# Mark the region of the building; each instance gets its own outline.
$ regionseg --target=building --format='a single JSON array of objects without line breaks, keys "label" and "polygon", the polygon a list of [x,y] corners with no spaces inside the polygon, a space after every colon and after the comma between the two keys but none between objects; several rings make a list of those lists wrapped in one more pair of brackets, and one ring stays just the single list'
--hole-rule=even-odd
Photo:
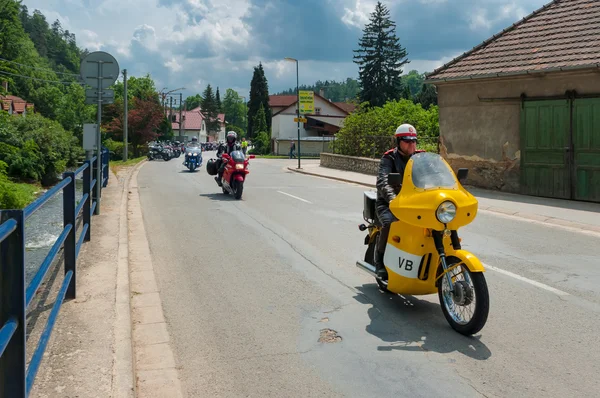
[{"label": "building", "polygon": [[[307,119],[307,123],[300,123],[301,154],[316,154],[328,151],[329,142],[340,129],[345,119],[355,108],[353,104],[338,102],[333,102],[316,93],[314,93],[314,113],[303,115]],[[297,99],[297,95],[271,95],[268,100],[272,113],[272,120],[271,135],[274,153],[283,155],[288,154],[291,140],[296,141],[298,136],[298,125],[295,120]]]},{"label": "building", "polygon": [[219,115],[218,113],[219,126],[219,130],[217,136],[217,141],[223,142],[225,141],[226,133],[226,129],[225,114],[221,113]]},{"label": "building", "polygon": [[470,169],[468,183],[493,189],[538,196],[600,202],[600,28],[600,0],[554,0],[476,47],[439,68],[427,76],[426,83],[437,86],[440,120],[441,152],[455,168],[466,167]]},{"label": "building", "polygon": [[10,114],[17,115],[25,115],[29,112],[34,113],[34,104],[30,103],[19,97],[11,95],[0,95],[0,109],[6,111]]},{"label": "building", "polygon": [[[182,135],[186,137],[186,141],[190,141],[192,137],[196,136],[200,142],[207,142],[208,140],[205,118],[200,109],[200,106],[191,110],[182,111]],[[179,112],[174,112],[175,120],[172,124],[172,128],[175,136],[178,136],[180,127],[179,120]]]}]

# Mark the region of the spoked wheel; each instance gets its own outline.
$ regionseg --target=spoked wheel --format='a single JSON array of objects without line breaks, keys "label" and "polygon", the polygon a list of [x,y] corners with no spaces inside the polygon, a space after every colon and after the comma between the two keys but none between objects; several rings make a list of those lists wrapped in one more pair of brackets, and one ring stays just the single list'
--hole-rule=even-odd
[{"label": "spoked wheel", "polygon": [[[380,234],[377,232],[375,237],[371,243],[369,243],[365,256],[364,261],[371,265],[375,265],[376,248]],[[380,289],[385,292],[390,293],[387,287],[379,277],[375,277],[377,283]]]},{"label": "spoked wheel", "polygon": [[[445,317],[453,329],[464,335],[472,335],[480,331],[484,326],[487,320],[489,311],[489,294],[486,281],[482,272],[471,273],[463,263],[452,270],[448,271],[455,289],[451,293],[446,276],[442,277],[438,285],[438,294],[443,313]],[[460,260],[449,256],[447,263],[448,267],[459,264]]]}]

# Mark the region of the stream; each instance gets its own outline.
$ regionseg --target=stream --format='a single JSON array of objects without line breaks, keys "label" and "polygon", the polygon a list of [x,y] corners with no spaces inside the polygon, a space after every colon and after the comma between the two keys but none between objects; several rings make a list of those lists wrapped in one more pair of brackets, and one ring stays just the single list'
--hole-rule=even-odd
[{"label": "stream", "polygon": [[[25,252],[26,284],[28,285],[46,257],[49,251],[63,230],[63,194],[61,190],[32,215],[25,223],[25,240],[26,248]],[[76,203],[81,200],[83,193],[83,184],[81,173],[76,180]],[[76,240],[81,232],[81,225],[77,230]]]}]

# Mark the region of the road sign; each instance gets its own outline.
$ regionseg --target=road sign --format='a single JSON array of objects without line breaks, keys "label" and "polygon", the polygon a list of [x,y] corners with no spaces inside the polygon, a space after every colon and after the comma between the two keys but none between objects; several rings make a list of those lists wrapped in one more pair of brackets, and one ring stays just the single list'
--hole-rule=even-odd
[{"label": "road sign", "polygon": [[302,123],[307,123],[307,119],[305,118],[294,118],[294,122],[298,122],[298,121]]},{"label": "road sign", "polygon": [[[96,89],[86,89],[85,92],[86,96],[85,103],[88,104],[98,104],[99,96],[99,91]],[[102,104],[109,104],[114,103],[114,90],[110,89],[104,89],[100,91],[101,96]]]},{"label": "road sign", "polygon": [[314,92],[312,91],[301,91],[303,90],[299,91],[300,107],[300,112],[301,114],[314,113]]},{"label": "road sign", "polygon": [[115,83],[120,74],[119,66],[115,58],[111,55],[102,51],[97,51],[89,54],[83,59],[80,65],[80,74],[84,82],[88,85],[94,88],[100,88],[104,89],[109,87]]}]

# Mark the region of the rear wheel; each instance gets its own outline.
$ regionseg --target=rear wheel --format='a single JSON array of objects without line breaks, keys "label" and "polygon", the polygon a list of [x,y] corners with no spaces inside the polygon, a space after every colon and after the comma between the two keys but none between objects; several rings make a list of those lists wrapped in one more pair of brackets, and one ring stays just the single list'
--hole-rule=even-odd
[{"label": "rear wheel", "polygon": [[[489,294],[487,284],[484,276],[482,272],[471,273],[463,263],[449,272],[454,288],[454,292],[450,292],[448,281],[445,275],[438,284],[438,294],[443,313],[451,327],[458,332],[464,335],[472,335],[480,331],[484,326],[487,320],[489,311]],[[459,259],[450,256],[447,260],[448,267],[461,263]]]}]

